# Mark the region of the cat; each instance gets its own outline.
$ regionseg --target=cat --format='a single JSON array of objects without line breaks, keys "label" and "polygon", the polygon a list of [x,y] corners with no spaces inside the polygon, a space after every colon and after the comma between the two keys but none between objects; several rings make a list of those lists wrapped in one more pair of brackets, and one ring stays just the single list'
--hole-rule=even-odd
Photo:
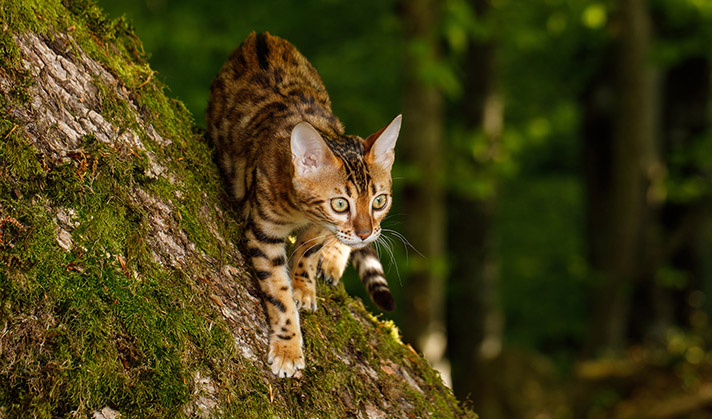
[{"label": "cat", "polygon": [[[391,170],[395,157],[394,149],[401,125],[401,114],[377,132],[366,138],[345,134],[344,126],[332,113],[330,100],[322,81],[316,70],[292,44],[268,33],[257,34],[253,32],[235,49],[212,82],[206,118],[208,133],[215,145],[219,162],[231,193],[241,207],[245,218],[245,254],[250,260],[262,292],[270,328],[268,361],[274,374],[280,377],[292,377],[296,371],[305,367],[302,336],[299,323],[299,310],[316,311],[317,305],[315,280],[323,279],[332,284],[338,283],[350,258],[374,303],[384,310],[393,311],[395,303],[372,244],[381,234],[380,224],[392,205]],[[286,240],[295,230],[297,235],[291,258],[287,259]]]}]

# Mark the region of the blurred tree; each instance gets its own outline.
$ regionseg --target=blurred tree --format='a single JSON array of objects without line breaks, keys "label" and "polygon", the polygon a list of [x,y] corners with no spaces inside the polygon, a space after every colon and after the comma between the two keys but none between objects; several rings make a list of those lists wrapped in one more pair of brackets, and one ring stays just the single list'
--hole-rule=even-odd
[{"label": "blurred tree", "polygon": [[436,368],[442,368],[446,342],[444,315],[445,285],[445,219],[443,157],[444,123],[444,101],[442,89],[438,82],[440,75],[440,39],[438,29],[442,7],[441,0],[405,0],[401,5],[408,54],[403,74],[405,85],[404,119],[399,148],[399,159],[409,177],[403,191],[403,207],[408,214],[405,225],[405,234],[421,255],[410,258],[404,307],[405,313],[402,325],[404,337],[416,346]]},{"label": "blurred tree", "polygon": [[[631,292],[639,272],[644,234],[653,202],[646,199],[646,189],[658,184],[660,166],[656,134],[656,117],[659,90],[656,85],[656,71],[650,59],[652,35],[650,18],[645,0],[623,0],[618,4],[611,58],[614,75],[596,79],[605,80],[602,85],[593,84],[587,94],[589,113],[584,126],[584,156],[587,166],[589,212],[588,217],[589,234],[592,238],[591,265],[598,277],[598,284],[595,297],[589,346],[593,350],[622,350],[627,340]],[[600,71],[609,71],[605,66]]]},{"label": "blurred tree", "polygon": [[[650,257],[647,264],[649,280],[648,298],[651,309],[651,321],[646,330],[658,343],[665,338],[665,332],[676,325],[700,327],[690,323],[691,315],[701,307],[689,297],[704,290],[705,267],[703,245],[705,241],[705,223],[712,207],[712,197],[709,190],[702,189],[685,198],[676,194],[681,190],[673,191],[671,197],[666,189],[660,190],[668,199],[661,210],[659,230],[665,239],[658,241],[659,247]],[[663,90],[665,108],[662,114],[663,151],[669,158],[665,174],[682,183],[696,182],[709,176],[704,167],[697,164],[699,158],[708,159],[703,150],[709,146],[710,136],[709,128],[710,78],[712,67],[709,56],[695,54],[684,58],[669,69],[664,79]],[[689,158],[696,153],[702,153],[698,158]],[[659,270],[650,272],[654,267]],[[668,264],[667,268],[662,263]]]},{"label": "blurred tree", "polygon": [[[452,169],[447,203],[448,225],[448,246],[451,264],[448,280],[447,316],[448,354],[452,367],[453,390],[460,399],[470,398],[483,416],[494,417],[492,405],[497,398],[489,394],[494,387],[490,381],[489,365],[501,352],[503,324],[498,295],[499,270],[493,231],[496,224],[494,219],[498,194],[497,180],[495,176],[485,176],[489,186],[475,190],[471,186],[474,180],[467,172],[474,171],[481,173],[489,171],[501,142],[503,126],[503,104],[496,75],[496,42],[491,31],[475,31],[476,27],[492,27],[486,24],[491,7],[490,0],[471,0],[463,3],[476,22],[463,22],[463,30],[468,36],[461,68],[463,92],[451,114],[459,120],[453,123],[461,127],[463,133],[449,143],[449,160],[453,165],[466,166],[467,170]],[[485,150],[477,159],[471,151],[474,146]]]}]

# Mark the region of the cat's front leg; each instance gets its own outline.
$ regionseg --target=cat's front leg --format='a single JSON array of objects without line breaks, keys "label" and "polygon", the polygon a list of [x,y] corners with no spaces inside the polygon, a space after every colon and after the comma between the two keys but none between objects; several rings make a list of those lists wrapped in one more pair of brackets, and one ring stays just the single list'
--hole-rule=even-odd
[{"label": "cat's front leg", "polygon": [[298,309],[315,312],[317,309],[316,284],[318,256],[323,246],[325,239],[331,234],[316,226],[312,225],[298,232],[295,247],[290,260],[290,274],[292,282],[293,296]]},{"label": "cat's front leg", "polygon": [[303,345],[298,312],[292,294],[292,290],[287,269],[287,263],[284,239],[279,233],[277,226],[272,226],[268,223],[257,224],[251,221],[246,232],[247,240],[247,252],[250,258],[263,293],[270,327],[270,337],[268,361],[271,365],[272,372],[279,377],[291,377],[299,369],[304,369],[305,363],[302,347]]},{"label": "cat's front leg", "polygon": [[337,285],[343,274],[348,263],[351,252],[351,248],[335,239],[326,242],[320,253],[319,262],[317,266],[317,277],[332,285]]},{"label": "cat's front leg", "polygon": [[337,240],[330,231],[318,226],[312,225],[299,232],[290,262],[290,275],[292,279],[293,293],[297,308],[314,312],[317,308],[316,280],[320,278],[333,285],[337,285],[347,264],[351,249]]}]

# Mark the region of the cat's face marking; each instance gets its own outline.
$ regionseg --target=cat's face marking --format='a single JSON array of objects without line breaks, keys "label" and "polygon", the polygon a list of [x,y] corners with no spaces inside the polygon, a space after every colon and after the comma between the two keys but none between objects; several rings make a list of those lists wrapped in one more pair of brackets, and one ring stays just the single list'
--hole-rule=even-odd
[{"label": "cat's face marking", "polygon": [[354,136],[346,136],[325,141],[317,131],[307,123],[300,123],[293,129],[291,142],[294,171],[293,183],[302,210],[312,222],[321,225],[331,232],[343,243],[355,249],[361,248],[377,239],[381,233],[380,223],[391,208],[391,169],[394,158],[394,147],[400,127],[400,115],[386,127],[365,140]]},{"label": "cat's face marking", "polygon": [[[353,184],[346,180],[343,189],[334,191],[325,201],[323,205],[329,207],[326,212],[329,216],[326,220],[322,220],[322,224],[328,229],[344,244],[357,249],[363,247],[377,239],[381,233],[380,223],[389,211],[391,205],[390,176],[377,186],[370,174],[366,173],[364,177],[373,187],[355,188]],[[347,189],[351,189],[352,194],[348,193]]]}]

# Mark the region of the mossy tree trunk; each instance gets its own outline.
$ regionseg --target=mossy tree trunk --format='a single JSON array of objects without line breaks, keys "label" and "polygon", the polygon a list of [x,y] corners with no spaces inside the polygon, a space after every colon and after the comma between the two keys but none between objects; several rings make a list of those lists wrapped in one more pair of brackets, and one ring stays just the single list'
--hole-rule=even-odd
[{"label": "mossy tree trunk", "polygon": [[0,3],[2,26],[0,41],[0,343],[0,418],[33,416],[156,417],[468,417],[474,415],[461,407],[423,358],[399,341],[395,327],[372,316],[340,287],[320,286],[320,311],[302,316],[307,368],[295,379],[275,379],[266,364],[267,326],[259,292],[239,250],[240,229],[207,144],[182,104],[167,98],[147,62],[141,45],[125,21],[108,21],[93,3],[85,1],[20,0]]}]

